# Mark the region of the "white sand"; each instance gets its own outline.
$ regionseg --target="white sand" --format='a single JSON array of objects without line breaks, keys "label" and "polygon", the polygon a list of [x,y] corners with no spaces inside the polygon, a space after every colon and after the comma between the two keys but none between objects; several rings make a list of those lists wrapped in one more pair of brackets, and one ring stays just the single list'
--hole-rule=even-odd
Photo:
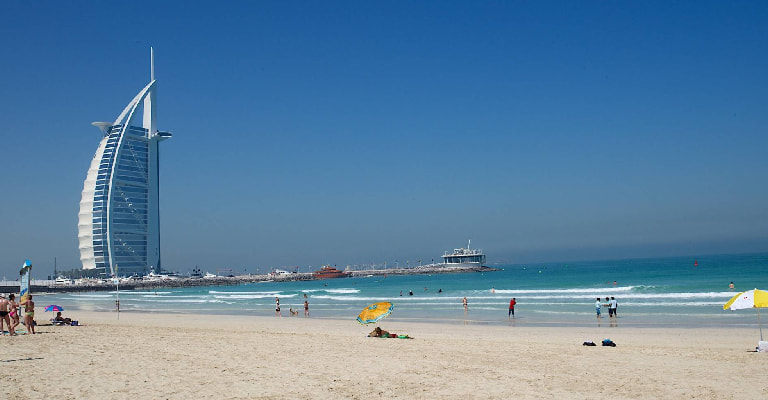
[{"label": "white sand", "polygon": [[[768,366],[768,354],[747,352],[757,346],[757,329],[735,328],[712,329],[600,328],[440,325],[381,321],[382,328],[416,337],[412,340],[366,338],[373,326],[360,326],[357,322],[294,317],[197,316],[121,313],[119,322],[114,313],[77,312],[77,318],[85,327],[38,326],[40,334],[0,338],[0,377],[3,397],[22,399],[253,399],[523,399],[532,398],[573,399],[753,399],[768,398],[768,388],[763,367]],[[618,347],[582,347],[583,340],[599,341],[610,336]]]}]

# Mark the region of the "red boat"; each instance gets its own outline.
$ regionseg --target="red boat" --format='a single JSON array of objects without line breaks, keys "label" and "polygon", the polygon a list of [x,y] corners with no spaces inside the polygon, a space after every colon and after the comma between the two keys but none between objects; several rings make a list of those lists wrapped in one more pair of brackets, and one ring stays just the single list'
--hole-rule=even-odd
[{"label": "red boat", "polygon": [[329,266],[324,266],[319,270],[314,272],[314,278],[318,279],[343,278],[348,276],[348,273]]}]

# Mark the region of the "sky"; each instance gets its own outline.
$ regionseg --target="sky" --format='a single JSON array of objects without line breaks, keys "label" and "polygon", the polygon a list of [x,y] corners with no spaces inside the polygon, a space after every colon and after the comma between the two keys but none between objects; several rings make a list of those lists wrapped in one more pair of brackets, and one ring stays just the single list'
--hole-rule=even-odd
[{"label": "sky", "polygon": [[14,280],[24,259],[31,259],[38,278],[58,269],[80,268],[76,223],[83,181],[101,136],[93,121],[112,121],[149,81],[149,46],[154,46],[158,97],[158,128],[173,132],[173,139],[161,143],[161,235],[163,267],[176,271],[230,269],[251,271],[273,267],[429,261],[468,242],[486,252],[490,264],[656,257],[768,251],[768,3],[705,1],[570,1],[204,2],[4,2],[0,3],[0,275]]}]

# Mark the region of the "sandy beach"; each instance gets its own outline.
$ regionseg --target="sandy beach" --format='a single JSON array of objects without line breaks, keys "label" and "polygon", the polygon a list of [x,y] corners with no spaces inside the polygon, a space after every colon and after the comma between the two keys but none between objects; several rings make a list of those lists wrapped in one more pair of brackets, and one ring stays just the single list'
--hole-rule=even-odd
[{"label": "sandy beach", "polygon": [[[453,325],[380,321],[384,329],[413,336],[412,340],[367,338],[367,333],[374,327],[347,321],[297,317],[195,316],[173,314],[121,313],[118,321],[114,313],[80,312],[73,316],[86,326],[38,326],[40,335],[0,336],[2,394],[21,399],[55,398],[60,399],[98,398],[103,399],[361,399],[380,398],[481,399],[536,398],[601,399],[651,399],[664,398],[751,399],[768,397],[768,385],[759,370],[768,362],[767,354],[748,352],[757,344],[758,330],[747,328],[707,329],[692,328],[550,327]],[[599,341],[610,336],[618,347],[582,347],[583,340]]]}]

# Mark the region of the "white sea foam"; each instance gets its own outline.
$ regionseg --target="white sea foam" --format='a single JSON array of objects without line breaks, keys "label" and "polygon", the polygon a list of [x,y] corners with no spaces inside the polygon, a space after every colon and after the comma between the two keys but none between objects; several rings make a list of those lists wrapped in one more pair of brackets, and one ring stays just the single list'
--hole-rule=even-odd
[{"label": "white sea foam", "polygon": [[[496,294],[525,294],[546,293],[550,294],[557,293],[582,293],[589,294],[608,293],[629,292],[636,289],[651,289],[654,287],[652,286],[637,285],[639,286],[600,287],[594,288],[583,288],[561,289],[494,289]],[[490,293],[490,289],[479,292]]]},{"label": "white sea foam", "polygon": [[314,295],[311,299],[322,299],[342,301],[389,301],[388,299],[379,297],[352,296],[345,296],[323,295]]},{"label": "white sea foam", "polygon": [[328,289],[324,290],[328,293],[341,294],[349,294],[358,293],[361,291],[358,289],[344,288],[341,288],[337,289]]},{"label": "white sea foam", "polygon": [[73,297],[78,298],[112,298],[116,296],[113,294],[69,294]]},{"label": "white sea foam", "polygon": [[215,291],[211,290],[207,292],[210,294],[223,294],[227,295],[234,294],[257,294],[264,295],[281,296],[282,291]]},{"label": "white sea foam", "polygon": [[278,295],[272,294],[243,293],[244,294],[231,294],[233,295],[221,294],[215,295],[216,298],[246,299],[255,299],[264,298],[273,300],[276,296],[281,299],[288,298],[294,298],[298,296],[297,294],[282,294]]}]

